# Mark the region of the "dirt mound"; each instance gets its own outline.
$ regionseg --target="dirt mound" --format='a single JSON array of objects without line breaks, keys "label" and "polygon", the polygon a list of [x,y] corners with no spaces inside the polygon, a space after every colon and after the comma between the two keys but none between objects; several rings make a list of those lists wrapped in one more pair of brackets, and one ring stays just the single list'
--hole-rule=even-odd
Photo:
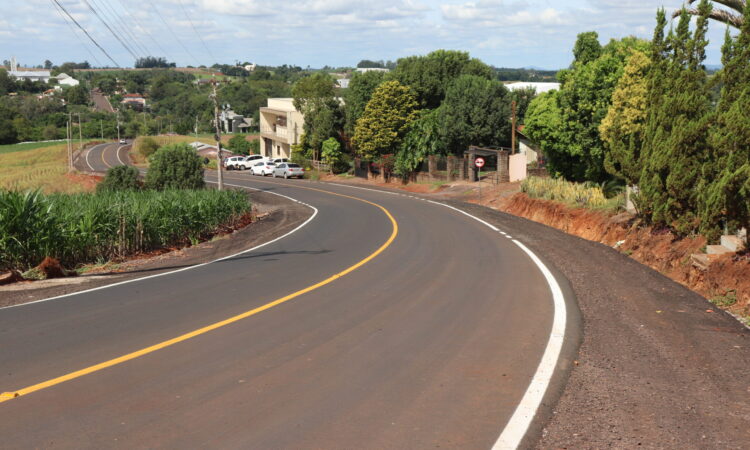
[{"label": "dirt mound", "polygon": [[21,281],[24,281],[24,279],[20,272],[13,270],[6,273],[0,274],[0,285],[4,285],[13,283]]},{"label": "dirt mound", "polygon": [[659,272],[699,293],[723,308],[744,316],[750,316],[750,255],[724,255],[710,259],[710,263],[705,270],[695,267],[691,262],[691,254],[700,253],[707,245],[704,237],[678,237],[669,231],[645,226],[633,216],[628,214],[611,215],[580,208],[573,208],[551,201],[529,198],[526,194],[518,193],[500,203],[497,209],[556,228],[579,237],[613,247]]}]

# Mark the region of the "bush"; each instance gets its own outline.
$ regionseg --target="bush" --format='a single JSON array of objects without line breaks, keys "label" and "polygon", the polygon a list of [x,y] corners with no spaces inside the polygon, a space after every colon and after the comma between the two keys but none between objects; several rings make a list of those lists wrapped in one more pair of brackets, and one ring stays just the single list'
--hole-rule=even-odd
[{"label": "bush", "polygon": [[235,135],[229,139],[228,146],[230,150],[234,153],[240,155],[246,155],[250,154],[251,146],[250,142],[247,141],[245,135]]},{"label": "bush", "polygon": [[162,190],[169,189],[201,189],[205,187],[203,176],[203,167],[202,160],[188,144],[169,144],[161,148],[151,157],[149,170],[146,176],[146,187],[150,189]]},{"label": "bush", "polygon": [[250,149],[249,154],[260,154],[260,139],[255,139],[249,142],[250,146]]},{"label": "bush", "polygon": [[240,218],[250,210],[246,195],[238,191],[197,190],[163,191],[105,191],[96,193],[43,195],[37,192],[0,191],[0,271],[14,269],[23,272],[38,265],[47,256],[57,259],[66,267],[73,267],[79,264],[106,260],[131,254],[182,244],[188,244],[212,235],[220,227],[235,226]]},{"label": "bush", "polygon": [[522,192],[533,198],[539,198],[564,203],[570,206],[609,211],[616,212],[624,205],[624,197],[622,193],[608,199],[604,194],[601,187],[594,185],[589,186],[581,183],[569,182],[561,178],[557,179],[549,178],[529,177],[522,182],[521,187]]},{"label": "bush", "polygon": [[97,192],[112,191],[135,190],[140,189],[141,185],[139,178],[139,172],[136,168],[129,166],[116,166],[116,167],[109,168],[103,181],[97,185]]},{"label": "bush", "polygon": [[160,147],[159,143],[151,137],[144,137],[146,138],[139,139],[137,144],[137,150],[144,158],[148,158],[156,152]]}]

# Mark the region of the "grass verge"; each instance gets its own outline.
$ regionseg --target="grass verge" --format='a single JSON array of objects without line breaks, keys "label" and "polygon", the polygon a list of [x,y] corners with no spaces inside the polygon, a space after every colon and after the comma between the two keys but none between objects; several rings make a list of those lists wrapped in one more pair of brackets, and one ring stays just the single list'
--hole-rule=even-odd
[{"label": "grass verge", "polygon": [[618,194],[611,198],[607,198],[600,187],[571,182],[561,179],[530,177],[521,182],[521,190],[532,198],[539,198],[563,203],[573,207],[580,207],[612,213],[618,212],[624,205],[624,194]]}]

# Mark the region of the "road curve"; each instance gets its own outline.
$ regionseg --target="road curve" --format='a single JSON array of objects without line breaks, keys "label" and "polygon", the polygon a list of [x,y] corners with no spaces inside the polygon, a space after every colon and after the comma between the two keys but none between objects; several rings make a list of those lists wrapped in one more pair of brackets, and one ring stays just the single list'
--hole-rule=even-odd
[{"label": "road curve", "polygon": [[96,145],[84,151],[77,165],[79,169],[92,172],[106,172],[109,168],[129,164],[128,150],[130,144],[106,143]]},{"label": "road curve", "polygon": [[[314,218],[297,232],[255,251],[182,272],[48,301],[0,310],[0,392],[12,392],[161,343],[304,290],[350,267],[353,271],[270,309],[145,355],[0,403],[0,434],[5,448],[62,447],[427,448],[491,448],[525,394],[546,349],[555,313],[547,280],[532,260],[511,239],[459,212],[409,197],[301,181],[264,180],[240,173],[226,175],[226,182],[290,196],[317,209]],[[387,244],[394,234],[396,238],[371,260],[357,266]],[[396,230],[386,212],[396,220]]]}]

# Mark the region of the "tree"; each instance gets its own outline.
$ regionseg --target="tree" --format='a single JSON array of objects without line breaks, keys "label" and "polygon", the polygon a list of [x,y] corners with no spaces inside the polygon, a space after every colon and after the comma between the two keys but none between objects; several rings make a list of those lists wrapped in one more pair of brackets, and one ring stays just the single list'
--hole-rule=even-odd
[{"label": "tree", "polygon": [[86,88],[82,85],[78,85],[67,88],[64,92],[64,97],[67,103],[75,105],[87,105],[89,102],[89,94]]},{"label": "tree", "polygon": [[312,159],[318,159],[318,153],[321,149],[322,143],[328,138],[336,136],[343,125],[343,114],[340,103],[335,96],[334,80],[327,74],[320,71],[310,76],[300,79],[292,89],[294,107],[304,114],[304,148],[312,152]]},{"label": "tree", "polygon": [[42,131],[42,135],[43,139],[48,140],[54,140],[59,138],[59,132],[58,128],[54,125],[50,124],[45,126]]},{"label": "tree", "polygon": [[155,153],[161,147],[158,143],[154,138],[150,137],[144,137],[138,142],[137,147],[139,152],[144,158],[148,158]]},{"label": "tree", "polygon": [[228,144],[229,148],[236,154],[244,155],[248,155],[250,152],[251,146],[244,135],[235,135],[229,140]]},{"label": "tree", "polygon": [[539,144],[547,161],[547,169],[551,176],[557,177],[576,172],[581,163],[581,156],[571,154],[567,151],[567,147],[561,113],[558,100],[559,91],[553,90],[537,96],[530,104],[527,110],[525,120],[525,133]]},{"label": "tree", "polygon": [[402,176],[406,176],[416,170],[429,155],[440,154],[446,154],[446,146],[443,141],[443,136],[440,119],[441,108],[433,110],[424,110],[420,111],[420,116],[411,124],[407,133],[399,149],[394,162],[395,172]]},{"label": "tree", "polygon": [[418,104],[416,99],[409,88],[394,80],[382,83],[374,92],[371,99],[366,106],[364,113],[357,122],[352,140],[353,145],[358,154],[367,160],[371,160],[381,155],[395,153],[400,145],[405,134],[412,121],[416,119]]},{"label": "tree", "polygon": [[151,157],[149,170],[146,175],[146,186],[150,189],[162,190],[169,189],[201,189],[205,187],[205,183],[203,179],[203,168],[201,159],[189,145],[176,143],[163,146]]},{"label": "tree", "polygon": [[523,124],[528,107],[531,102],[537,95],[535,87],[528,87],[526,88],[518,89],[511,91],[511,99],[516,102],[516,108],[517,124]]},{"label": "tree", "polygon": [[18,142],[16,131],[12,120],[0,118],[0,145],[8,144],[12,144]]},{"label": "tree", "polygon": [[324,162],[330,166],[331,173],[333,173],[334,167],[339,164],[343,156],[340,143],[334,138],[330,138],[323,142],[322,146],[321,157]]},{"label": "tree", "polygon": [[45,60],[44,63],[44,69],[48,70],[52,69],[53,65],[53,63],[49,60]]},{"label": "tree", "polygon": [[456,155],[462,155],[470,145],[485,146],[493,146],[506,145],[510,143],[511,126],[511,101],[509,92],[502,83],[471,75],[462,75],[453,82],[446,92],[445,100],[439,109],[439,117],[442,139],[448,153]]},{"label": "tree", "polygon": [[371,71],[362,73],[355,73],[350,81],[349,86],[345,95],[345,131],[349,136],[353,135],[356,123],[359,118],[362,114],[375,89],[385,79],[385,73],[378,71]]},{"label": "tree", "polygon": [[135,63],[135,68],[165,68],[176,67],[176,63],[168,63],[165,57],[156,57],[148,56],[144,58],[138,58]]},{"label": "tree", "polygon": [[[647,114],[646,137],[643,153],[646,157],[639,183],[639,203],[642,214],[656,224],[673,227],[678,233],[685,234],[695,231],[697,227],[698,192],[695,188],[707,157],[707,138],[711,123],[711,99],[707,76],[702,64],[705,58],[707,24],[711,6],[709,0],[702,0],[699,8],[702,13],[697,22],[694,34],[690,34],[690,15],[684,10],[674,34],[671,31],[665,42],[659,42],[660,30],[656,29],[654,46],[656,51],[652,58],[655,70],[649,72],[649,88],[654,87],[654,95],[650,100]],[[657,28],[665,24],[660,10],[657,20]]]},{"label": "tree", "polygon": [[750,75],[750,3],[744,9],[744,20],[737,38],[733,40],[727,31],[722,53],[723,70],[718,74],[723,85],[720,99],[716,109],[716,121],[709,134],[710,154],[703,167],[703,180],[699,187],[700,217],[700,230],[710,241],[718,238],[724,227],[734,233],[741,228],[750,228],[750,84],[746,83]]},{"label": "tree", "polygon": [[431,109],[437,108],[441,103],[445,95],[446,88],[457,78],[461,75],[475,75],[489,80],[493,78],[492,69],[478,59],[471,58],[467,52],[447,50],[436,50],[425,56],[413,56],[399,59],[395,70],[389,75],[389,79],[394,79],[413,89],[421,107]]},{"label": "tree", "polygon": [[[558,93],[539,101],[545,108],[534,108],[534,112],[542,113],[559,128],[553,131],[532,115],[531,106],[525,116],[526,130],[530,137],[542,145],[542,150],[549,162],[551,171],[571,181],[591,181],[599,183],[610,177],[604,168],[605,148],[598,129],[610,106],[613,92],[622,74],[625,63],[632,50],[646,51],[649,43],[632,37],[610,41],[605,47],[599,47],[595,41],[596,33],[580,33],[575,46],[575,59],[569,69],[561,70],[558,75],[562,85]],[[560,116],[555,118],[549,116],[554,113]],[[548,103],[552,101],[556,102],[554,106]]]},{"label": "tree", "polygon": [[[741,28],[745,20],[745,16],[743,14],[747,1],[745,0],[714,0],[714,2],[728,7],[731,10],[716,9],[712,9],[709,14],[709,18],[726,24],[736,28]],[[700,10],[695,8],[686,8],[689,15],[700,16]],[[679,17],[682,13],[682,9],[673,12],[673,18]],[[698,0],[687,0],[687,4],[693,4]]]},{"label": "tree", "polygon": [[647,77],[651,64],[650,58],[644,53],[637,50],[633,50],[624,69],[624,73],[613,92],[611,105],[599,127],[600,134],[606,150],[605,155],[604,166],[608,173],[623,179],[630,185],[637,185],[642,169],[641,150],[645,128],[648,90]]},{"label": "tree", "polygon": [[122,165],[108,169],[103,181],[97,185],[97,192],[133,190],[137,190],[141,187],[139,179],[139,171],[135,167]]}]

